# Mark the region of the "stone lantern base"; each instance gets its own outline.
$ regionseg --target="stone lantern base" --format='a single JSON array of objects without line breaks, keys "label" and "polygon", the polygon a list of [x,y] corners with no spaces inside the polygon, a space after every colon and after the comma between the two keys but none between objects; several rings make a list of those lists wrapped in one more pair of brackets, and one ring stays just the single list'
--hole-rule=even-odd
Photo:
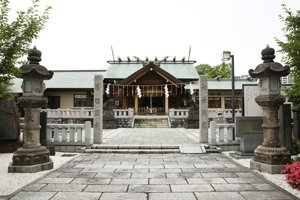
[{"label": "stone lantern base", "polygon": [[9,165],[8,169],[8,173],[33,173],[41,171],[53,169],[53,163],[50,157],[49,151],[48,151],[46,147],[42,146],[36,148],[30,149],[23,148],[23,147],[18,149],[13,156],[13,162]]},{"label": "stone lantern base", "polygon": [[291,156],[289,151],[284,147],[268,147],[261,145],[255,149],[253,158],[250,162],[250,168],[254,170],[257,170],[262,172],[266,172],[272,174],[280,174],[281,172],[285,167],[285,165],[291,161]]}]

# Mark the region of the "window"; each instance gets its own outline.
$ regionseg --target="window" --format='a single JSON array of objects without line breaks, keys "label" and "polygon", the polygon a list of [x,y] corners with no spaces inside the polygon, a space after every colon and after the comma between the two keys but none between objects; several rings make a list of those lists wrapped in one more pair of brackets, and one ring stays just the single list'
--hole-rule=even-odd
[{"label": "window", "polygon": [[60,108],[60,96],[48,96],[48,103],[47,108],[54,109]]},{"label": "window", "polygon": [[221,108],[221,97],[209,97],[208,100],[208,108]]},{"label": "window", "polygon": [[87,105],[87,95],[85,94],[75,94],[74,97],[74,107],[86,107]]},{"label": "window", "polygon": [[[225,97],[225,109],[232,109],[232,98],[230,97]],[[239,109],[240,107],[241,101],[241,97],[235,97],[235,109]]]}]

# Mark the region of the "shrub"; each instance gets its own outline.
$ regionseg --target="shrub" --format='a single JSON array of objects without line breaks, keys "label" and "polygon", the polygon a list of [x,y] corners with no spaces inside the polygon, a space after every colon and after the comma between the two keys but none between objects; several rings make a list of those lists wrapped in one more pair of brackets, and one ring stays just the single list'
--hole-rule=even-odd
[{"label": "shrub", "polygon": [[288,164],[284,167],[286,168],[281,171],[282,174],[286,174],[285,177],[288,183],[291,187],[295,189],[300,190],[300,162],[295,162],[291,164]]}]

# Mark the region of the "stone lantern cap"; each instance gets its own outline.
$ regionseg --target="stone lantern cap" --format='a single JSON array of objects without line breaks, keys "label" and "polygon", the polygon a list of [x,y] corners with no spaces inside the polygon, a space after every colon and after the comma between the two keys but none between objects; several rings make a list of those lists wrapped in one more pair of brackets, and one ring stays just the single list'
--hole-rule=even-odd
[{"label": "stone lantern cap", "polygon": [[35,47],[34,48],[29,50],[29,53],[27,58],[29,62],[29,64],[22,65],[19,69],[19,73],[20,73],[18,77],[21,78],[26,78],[24,77],[30,78],[37,77],[43,80],[47,80],[51,79],[53,75],[53,71],[48,71],[47,68],[39,64],[39,63],[42,59],[41,58],[42,53]]},{"label": "stone lantern cap", "polygon": [[279,77],[288,75],[290,72],[290,67],[286,65],[286,66],[283,67],[280,63],[274,62],[273,60],[275,57],[275,50],[267,45],[266,48],[261,51],[262,59],[264,61],[263,63],[258,65],[255,70],[251,69],[249,71],[250,76],[254,78],[273,77]]}]

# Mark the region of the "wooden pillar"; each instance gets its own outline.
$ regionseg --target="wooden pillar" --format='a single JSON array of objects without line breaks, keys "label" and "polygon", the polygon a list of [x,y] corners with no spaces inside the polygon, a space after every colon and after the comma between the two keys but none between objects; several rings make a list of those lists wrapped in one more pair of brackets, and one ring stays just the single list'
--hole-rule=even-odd
[{"label": "wooden pillar", "polygon": [[222,112],[225,108],[225,96],[223,95],[219,96],[221,97],[221,104]]},{"label": "wooden pillar", "polygon": [[167,96],[165,96],[165,114],[168,115],[169,107],[169,100]]},{"label": "wooden pillar", "polygon": [[138,114],[138,98],[137,94],[135,94],[134,99],[134,114],[138,115],[136,114]]}]

